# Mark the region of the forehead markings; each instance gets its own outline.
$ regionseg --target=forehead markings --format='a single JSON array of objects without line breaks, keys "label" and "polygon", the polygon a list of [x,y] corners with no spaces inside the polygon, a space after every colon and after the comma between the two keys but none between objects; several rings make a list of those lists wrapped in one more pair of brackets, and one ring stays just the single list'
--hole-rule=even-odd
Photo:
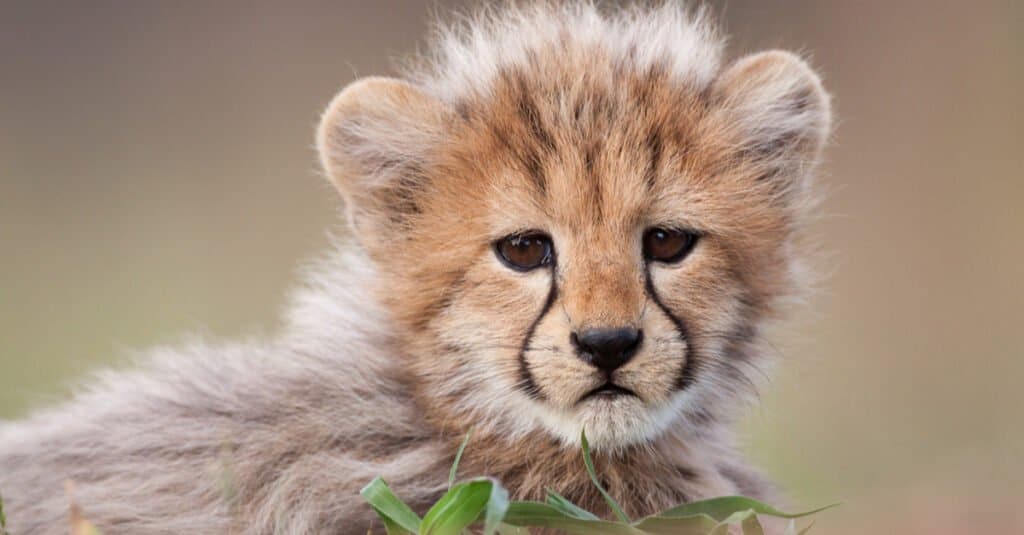
[{"label": "forehead markings", "polygon": [[[500,148],[505,150],[524,174],[532,188],[544,198],[552,194],[552,181],[560,179],[578,183],[564,185],[559,196],[576,196],[591,217],[601,221],[615,199],[608,199],[604,189],[616,183],[624,184],[619,177],[604,177],[601,173],[630,171],[622,170],[614,171],[614,161],[601,162],[606,142],[631,145],[627,149],[643,153],[634,155],[634,171],[646,193],[656,187],[667,153],[666,136],[681,143],[684,132],[674,132],[671,124],[675,109],[686,106],[688,101],[685,89],[672,80],[665,66],[657,63],[637,72],[618,62],[611,66],[610,78],[583,75],[582,86],[538,86],[532,74],[522,67],[505,69],[498,74],[490,101],[497,105],[495,114],[490,114],[487,129]],[[565,176],[553,176],[552,159],[566,165]],[[561,153],[570,151],[576,154],[577,166],[568,165],[572,160]],[[464,103],[458,107],[462,116],[468,118],[471,112]],[[547,102],[547,98],[567,99],[571,101]],[[551,106],[563,111],[551,113]],[[681,131],[686,125],[677,125]],[[563,198],[557,202],[572,201]]]},{"label": "forehead markings", "polygon": [[649,152],[648,164],[644,176],[644,183],[648,192],[654,188],[660,167],[660,162],[662,154],[662,142],[661,137],[656,128],[652,127],[648,134],[644,144]]},{"label": "forehead markings", "polygon": [[602,194],[601,187],[601,178],[598,174],[597,166],[595,161],[600,157],[601,144],[598,140],[592,139],[583,143],[582,152],[583,165],[582,174],[582,178],[585,184],[589,185],[584,201],[593,211],[592,219],[599,222],[604,219]]},{"label": "forehead markings", "polygon": [[549,158],[557,158],[558,154],[555,138],[544,123],[542,114],[534,95],[528,84],[526,74],[518,70],[509,69],[499,73],[495,94],[495,102],[500,110],[489,122],[489,131],[501,147],[514,156],[515,160],[536,191],[543,195],[547,194],[548,187],[544,161]]}]

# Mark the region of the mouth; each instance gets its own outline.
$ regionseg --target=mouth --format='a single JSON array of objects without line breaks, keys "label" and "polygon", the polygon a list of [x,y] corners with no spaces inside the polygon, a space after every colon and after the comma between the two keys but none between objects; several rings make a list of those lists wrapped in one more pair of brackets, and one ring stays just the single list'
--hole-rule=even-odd
[{"label": "mouth", "polygon": [[590,399],[609,399],[627,396],[638,397],[636,393],[628,389],[611,382],[607,382],[602,385],[592,390],[580,398],[580,402]]}]

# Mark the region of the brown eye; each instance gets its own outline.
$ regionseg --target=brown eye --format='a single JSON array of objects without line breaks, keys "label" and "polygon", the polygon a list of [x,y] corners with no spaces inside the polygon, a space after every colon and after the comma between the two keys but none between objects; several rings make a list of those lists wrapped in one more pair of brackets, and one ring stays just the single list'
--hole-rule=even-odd
[{"label": "brown eye", "polygon": [[528,271],[550,263],[552,258],[552,244],[550,238],[542,234],[518,234],[503,238],[495,243],[495,251],[500,260],[509,267],[518,271]]},{"label": "brown eye", "polygon": [[683,230],[660,228],[652,228],[647,231],[643,238],[643,251],[646,259],[669,263],[681,261],[696,243],[698,237],[695,233]]}]

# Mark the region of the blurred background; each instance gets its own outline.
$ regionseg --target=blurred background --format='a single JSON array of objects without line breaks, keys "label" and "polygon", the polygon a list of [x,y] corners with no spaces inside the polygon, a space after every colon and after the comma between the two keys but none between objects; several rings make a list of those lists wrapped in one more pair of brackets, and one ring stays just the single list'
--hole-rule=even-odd
[{"label": "blurred background", "polygon": [[[839,124],[822,177],[829,194],[817,232],[829,254],[822,292],[774,341],[787,358],[744,427],[749,453],[804,506],[844,501],[842,508],[819,516],[815,533],[967,533],[1024,530],[1018,499],[1024,494],[1024,421],[1024,337],[1019,332],[1024,302],[1024,112],[1024,2],[848,2],[731,0],[713,3],[731,36],[731,56],[768,47],[792,48],[809,55],[835,96]],[[101,366],[126,362],[131,351],[198,332],[227,337],[272,331],[297,267],[326,247],[326,230],[338,227],[338,198],[317,172],[312,141],[318,114],[337,90],[357,76],[394,73],[394,59],[421,47],[432,14],[450,9],[447,2],[336,2],[0,2],[0,418],[13,418],[65,396],[76,377]]]}]

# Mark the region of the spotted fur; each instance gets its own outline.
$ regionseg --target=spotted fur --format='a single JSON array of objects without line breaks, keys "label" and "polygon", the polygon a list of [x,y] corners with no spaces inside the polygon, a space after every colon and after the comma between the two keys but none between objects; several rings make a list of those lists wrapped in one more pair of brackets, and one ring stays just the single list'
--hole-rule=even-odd
[{"label": "spotted fur", "polygon": [[[366,533],[373,515],[356,494],[359,487],[379,473],[420,511],[438,496],[458,441],[472,427],[475,435],[463,461],[463,473],[498,476],[518,498],[541,498],[547,486],[588,508],[608,513],[582,469],[577,439],[584,427],[593,442],[599,471],[611,491],[634,516],[681,502],[736,492],[770,498],[772,488],[737,455],[730,428],[770,361],[762,348],[764,327],[804,285],[800,236],[811,196],[810,180],[830,126],[829,100],[817,77],[798,56],[773,50],[722,63],[723,42],[705,15],[674,5],[604,11],[588,3],[542,4],[485,12],[439,31],[434,48],[399,79],[373,78],[356,81],[337,96],[324,114],[317,140],[325,171],[345,199],[352,238],[340,240],[330,257],[306,273],[306,284],[292,299],[286,328],[276,338],[223,345],[204,343],[156,351],[134,371],[106,372],[71,402],[0,427],[0,489],[7,499],[12,533],[61,533],[66,527],[62,480],[73,479],[85,514],[107,533]],[[611,376],[636,396],[586,398],[604,379],[570,344],[571,334],[587,327],[640,328],[645,335],[635,357]],[[510,271],[493,253],[497,239],[526,231],[544,232],[555,245],[551,264],[528,272]],[[687,229],[701,236],[692,252],[676,265],[644,260],[640,239],[651,226]]]}]

